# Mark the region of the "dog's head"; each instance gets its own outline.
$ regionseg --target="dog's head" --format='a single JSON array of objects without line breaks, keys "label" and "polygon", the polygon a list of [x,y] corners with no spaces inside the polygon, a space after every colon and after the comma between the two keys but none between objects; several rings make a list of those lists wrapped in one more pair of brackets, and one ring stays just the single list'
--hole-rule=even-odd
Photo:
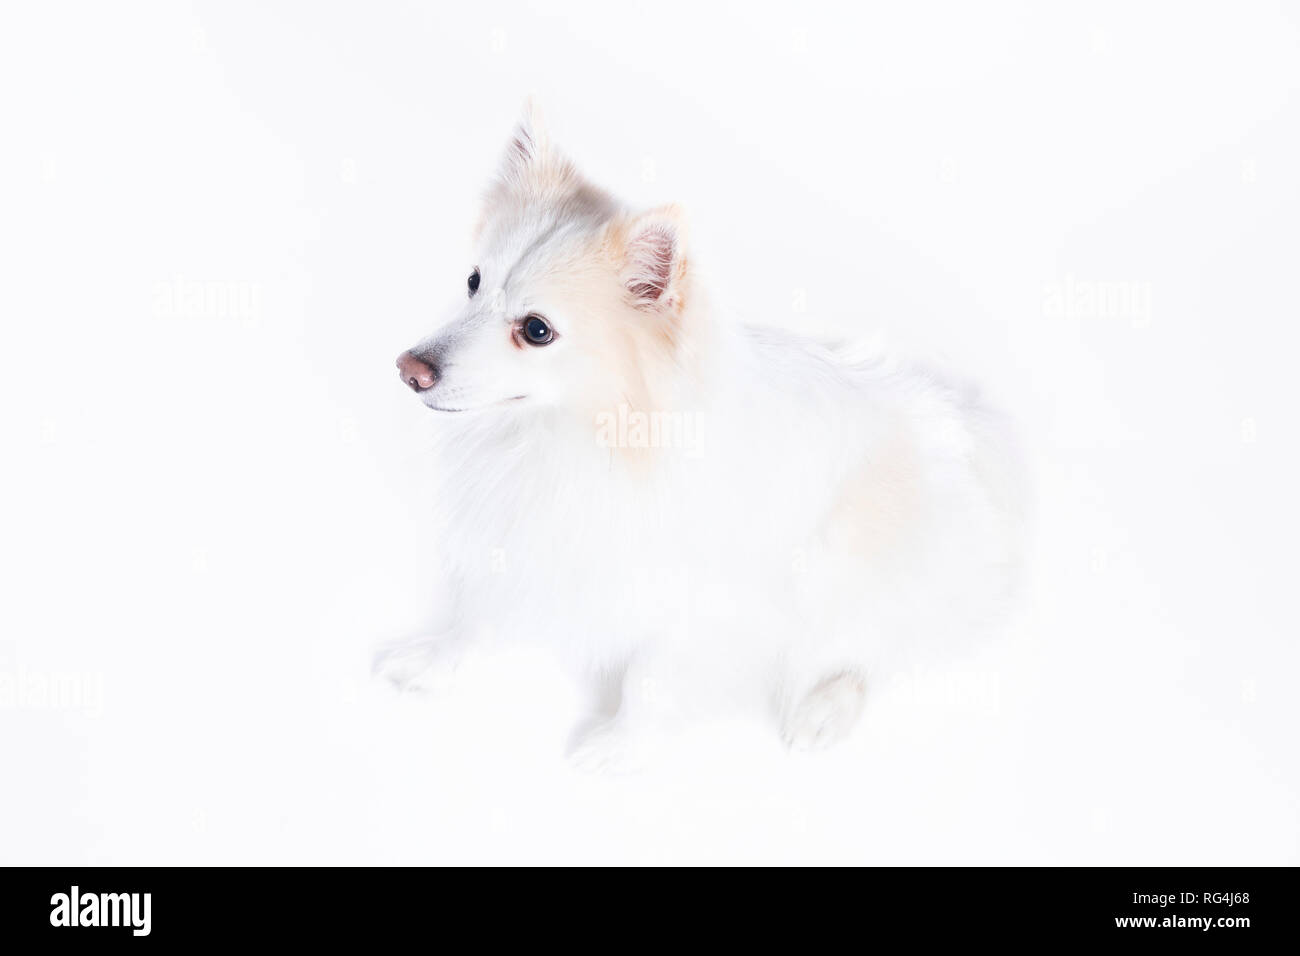
[{"label": "dog's head", "polygon": [[554,149],[531,104],[510,139],[499,175],[486,196],[460,313],[449,324],[398,357],[399,374],[429,408],[445,412],[566,406],[585,411],[623,403],[645,405],[658,370],[672,366],[682,347],[683,323],[690,295],[682,219],[675,206],[638,214],[628,212],[610,196],[584,179],[572,164]]}]

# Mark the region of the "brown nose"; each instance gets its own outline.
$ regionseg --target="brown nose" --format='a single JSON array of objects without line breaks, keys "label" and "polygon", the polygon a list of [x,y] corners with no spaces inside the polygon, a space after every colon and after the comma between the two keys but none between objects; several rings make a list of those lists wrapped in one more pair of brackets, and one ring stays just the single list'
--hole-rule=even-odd
[{"label": "brown nose", "polygon": [[435,366],[417,357],[409,351],[405,351],[398,358],[396,363],[401,377],[414,391],[419,392],[429,389],[437,382],[438,372]]}]

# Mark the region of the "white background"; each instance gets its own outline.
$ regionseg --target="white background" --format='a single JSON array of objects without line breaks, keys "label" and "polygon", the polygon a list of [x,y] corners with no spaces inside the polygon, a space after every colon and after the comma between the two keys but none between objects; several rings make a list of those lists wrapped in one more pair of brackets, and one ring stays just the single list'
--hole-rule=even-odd
[{"label": "white background", "polygon": [[[877,4],[209,4],[6,4],[0,18],[0,258],[3,590],[0,630],[0,863],[478,862],[1300,863],[1297,746],[1297,266],[1300,262],[1300,14],[1281,3]],[[404,698],[368,678],[373,645],[417,632],[427,618],[437,542],[427,532],[430,415],[397,380],[392,359],[461,303],[477,202],[526,94],[538,95],[558,140],[593,177],[636,203],[684,202],[693,221],[694,256],[745,319],[818,331],[874,332],[975,375],[1018,418],[1035,476],[1037,507],[1029,596],[1008,634],[945,669],[876,688],[860,733],[838,752],[791,758],[765,727],[707,726],[640,778],[592,780],[569,771],[562,754],[584,701],[548,662],[509,653],[475,661],[445,699]],[[1093,293],[1128,297],[1103,309]]]}]

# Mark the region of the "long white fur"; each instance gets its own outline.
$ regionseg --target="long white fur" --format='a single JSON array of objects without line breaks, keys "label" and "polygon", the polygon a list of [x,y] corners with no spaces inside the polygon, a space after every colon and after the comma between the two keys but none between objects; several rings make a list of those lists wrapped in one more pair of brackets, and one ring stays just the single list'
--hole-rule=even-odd
[{"label": "long white fur", "polygon": [[[789,334],[730,323],[709,300],[689,259],[683,215],[675,206],[636,214],[587,181],[555,150],[531,108],[511,139],[501,173],[487,196],[475,254],[482,285],[453,322],[412,350],[440,367],[440,382],[419,397],[438,414],[441,483],[431,499],[443,519],[439,551],[447,557],[439,635],[382,656],[378,666],[401,684],[437,683],[467,646],[486,640],[539,641],[585,670],[623,675],[618,715],[589,735],[575,755],[588,766],[629,764],[685,716],[745,702],[770,709],[792,747],[822,747],[848,732],[872,683],[913,656],[951,648],[1002,609],[1013,578],[1020,495],[1003,423],[973,393],[881,353],[858,354]],[[555,342],[539,348],[518,340],[518,322],[527,314],[542,314],[558,333]]]}]

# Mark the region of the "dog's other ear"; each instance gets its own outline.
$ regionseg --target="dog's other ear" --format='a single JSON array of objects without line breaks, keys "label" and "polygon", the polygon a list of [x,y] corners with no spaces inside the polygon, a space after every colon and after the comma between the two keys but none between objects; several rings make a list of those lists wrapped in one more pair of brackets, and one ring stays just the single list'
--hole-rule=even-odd
[{"label": "dog's other ear", "polygon": [[622,278],[628,297],[634,306],[643,310],[666,311],[680,311],[683,301],[686,272],[686,257],[684,251],[685,223],[681,209],[673,204],[646,213],[633,220],[625,231]]}]

